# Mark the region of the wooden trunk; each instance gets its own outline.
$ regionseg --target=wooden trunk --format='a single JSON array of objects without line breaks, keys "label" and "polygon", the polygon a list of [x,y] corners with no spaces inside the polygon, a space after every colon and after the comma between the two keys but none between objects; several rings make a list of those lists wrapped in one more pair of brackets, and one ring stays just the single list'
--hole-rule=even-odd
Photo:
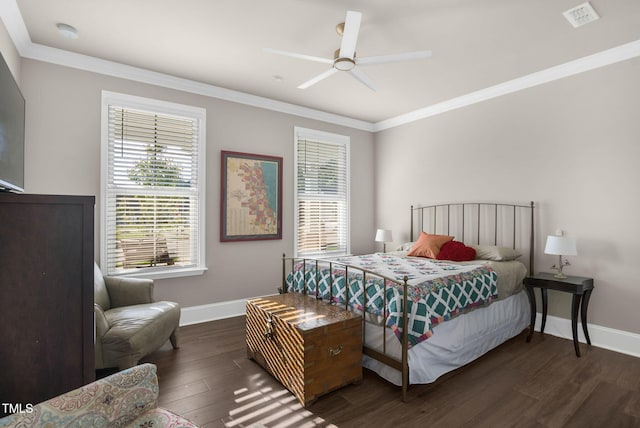
[{"label": "wooden trunk", "polygon": [[319,301],[312,297],[296,293],[288,293],[279,295],[249,300],[246,306],[247,340],[247,356],[255,360],[296,396],[303,406],[307,406],[321,395],[351,383],[362,380],[362,319],[360,315],[347,311],[343,308]]}]

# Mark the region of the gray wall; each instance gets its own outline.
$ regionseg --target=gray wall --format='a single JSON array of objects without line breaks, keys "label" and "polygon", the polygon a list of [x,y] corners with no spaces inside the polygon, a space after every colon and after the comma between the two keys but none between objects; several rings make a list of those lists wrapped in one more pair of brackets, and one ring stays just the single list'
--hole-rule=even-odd
[{"label": "gray wall", "polygon": [[[512,94],[378,133],[376,137],[376,204],[377,222],[393,229],[397,244],[408,238],[408,206],[443,202],[474,201],[537,202],[536,270],[548,270],[557,258],[543,253],[546,236],[561,228],[578,239],[578,256],[569,258],[572,265],[566,271],[571,274],[594,277],[596,287],[589,307],[589,321],[596,324],[640,334],[640,289],[636,264],[640,258],[640,193],[637,188],[640,183],[640,121],[637,116],[640,109],[640,58],[628,61]],[[549,314],[570,319],[570,302],[568,293],[551,294]]]},{"label": "gray wall", "polygon": [[[96,195],[98,213],[100,208],[100,137],[101,91],[106,90],[201,107],[207,110],[206,246],[208,271],[201,276],[156,281],[156,298],[176,300],[184,307],[232,300],[275,293],[281,281],[281,254],[293,254],[293,183],[294,125],[351,136],[352,189],[351,200],[352,212],[351,237],[352,251],[358,253],[372,252],[375,227],[373,220],[374,180],[372,167],[374,156],[373,134],[230,102],[110,77],[32,60],[22,60],[22,79],[27,111],[25,188],[28,193]],[[283,157],[283,240],[221,243],[219,239],[220,150],[232,150]],[[98,214],[96,214],[96,240],[99,241]],[[96,260],[100,245],[96,242]]]}]

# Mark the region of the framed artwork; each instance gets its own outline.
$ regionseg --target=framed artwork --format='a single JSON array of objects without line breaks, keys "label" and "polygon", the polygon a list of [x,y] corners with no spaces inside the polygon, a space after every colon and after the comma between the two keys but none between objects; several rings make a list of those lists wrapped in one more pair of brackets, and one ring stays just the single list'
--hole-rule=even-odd
[{"label": "framed artwork", "polygon": [[221,213],[220,238],[221,242],[278,239],[282,239],[282,158],[278,157],[227,151],[221,151]]}]

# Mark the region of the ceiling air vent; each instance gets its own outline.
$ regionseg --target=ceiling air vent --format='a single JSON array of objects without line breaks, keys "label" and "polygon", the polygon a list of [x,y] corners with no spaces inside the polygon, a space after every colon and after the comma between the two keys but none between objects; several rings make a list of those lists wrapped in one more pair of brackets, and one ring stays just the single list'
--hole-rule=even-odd
[{"label": "ceiling air vent", "polygon": [[568,21],[576,28],[598,19],[599,19],[599,15],[595,11],[589,2],[584,3],[566,11],[562,13]]}]

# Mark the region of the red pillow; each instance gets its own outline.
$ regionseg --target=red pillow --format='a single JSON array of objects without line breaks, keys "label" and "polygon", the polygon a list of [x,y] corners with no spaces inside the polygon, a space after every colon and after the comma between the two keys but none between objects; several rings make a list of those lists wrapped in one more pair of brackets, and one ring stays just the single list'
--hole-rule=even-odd
[{"label": "red pillow", "polygon": [[466,261],[475,260],[476,252],[474,248],[466,246],[462,242],[456,241],[450,241],[443,244],[437,256],[438,260],[462,261]]}]

